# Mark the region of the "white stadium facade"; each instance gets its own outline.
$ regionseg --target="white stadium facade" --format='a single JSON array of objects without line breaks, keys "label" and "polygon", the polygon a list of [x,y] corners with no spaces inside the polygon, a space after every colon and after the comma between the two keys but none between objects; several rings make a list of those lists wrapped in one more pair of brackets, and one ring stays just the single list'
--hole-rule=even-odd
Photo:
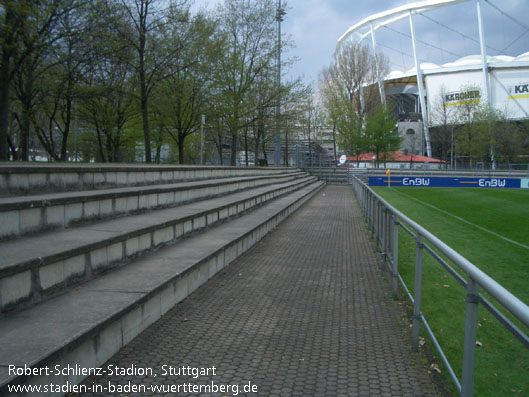
[{"label": "white stadium facade", "polygon": [[[383,103],[390,98],[395,105],[399,120],[399,129],[405,138],[403,146],[409,148],[415,154],[425,154],[432,157],[430,129],[447,122],[440,118],[437,110],[441,107],[456,107],[469,101],[487,104],[502,112],[508,120],[520,120],[529,119],[529,51],[516,56],[497,55],[493,56],[487,55],[482,16],[482,0],[428,0],[408,4],[373,15],[352,26],[339,38],[336,51],[340,51],[342,44],[349,40],[359,42],[370,39],[376,54],[377,50],[376,30],[404,19],[409,20],[410,36],[415,66],[405,71],[391,71],[388,75],[379,76],[377,83]],[[471,1],[476,4],[475,16],[479,30],[480,53],[467,55],[453,62],[441,64],[426,62],[419,63],[418,59],[414,21],[414,15],[427,13],[440,8],[453,6]],[[450,120],[452,124],[457,124],[457,120]],[[409,145],[413,138],[413,146]]]}]

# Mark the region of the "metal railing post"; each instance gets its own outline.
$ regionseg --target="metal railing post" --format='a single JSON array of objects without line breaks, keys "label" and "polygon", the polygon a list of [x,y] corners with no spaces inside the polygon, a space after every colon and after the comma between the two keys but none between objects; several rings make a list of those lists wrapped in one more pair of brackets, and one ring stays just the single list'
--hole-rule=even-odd
[{"label": "metal railing post", "polygon": [[370,229],[371,225],[371,211],[370,207],[371,205],[371,198],[369,192],[367,192],[366,197],[367,218],[368,222],[368,226]]},{"label": "metal railing post", "polygon": [[388,208],[386,206],[385,209],[385,220],[386,226],[385,230],[386,236],[386,246],[385,250],[386,254],[386,262],[390,256],[391,248],[391,226],[392,222],[391,221],[392,219],[391,214]]},{"label": "metal railing post", "polygon": [[371,211],[372,220],[371,227],[371,235],[372,239],[375,235],[376,227],[376,204],[375,199],[373,195],[371,195],[371,202],[372,206]]},{"label": "metal railing post", "polygon": [[479,286],[472,278],[468,277],[467,282],[466,314],[465,321],[464,349],[463,354],[462,386],[461,396],[465,397],[469,397],[473,396],[474,382],[475,353],[476,347],[477,326],[478,320],[479,292]]},{"label": "metal railing post", "polygon": [[376,204],[376,224],[375,237],[376,245],[378,248],[380,241],[380,228],[381,218],[380,220],[381,205],[379,201],[377,201]]},{"label": "metal railing post", "polygon": [[419,336],[421,320],[421,301],[422,273],[423,239],[421,235],[417,233],[416,238],[416,254],[415,273],[414,296],[414,309],[413,313],[412,334],[412,350],[416,352],[419,346]]},{"label": "metal railing post", "polygon": [[381,206],[381,254],[383,263],[385,263],[386,259],[387,252],[386,249],[386,240],[387,242],[386,235],[386,208],[383,206]]},{"label": "metal railing post", "polygon": [[375,200],[372,194],[370,196],[370,224],[371,238],[373,238],[375,229],[375,219],[376,221],[375,212]]},{"label": "metal railing post", "polygon": [[[474,389],[476,343],[479,303],[495,317],[505,329],[512,333],[525,347],[529,346],[529,336],[501,314],[495,306],[479,295],[479,290],[482,289],[496,299],[506,309],[529,328],[529,306],[523,302],[430,232],[393,207],[375,193],[366,185],[354,177],[355,194],[361,195],[363,207],[372,238],[376,235],[376,244],[382,241],[381,246],[386,258],[391,257],[392,265],[392,288],[393,296],[397,296],[400,283],[404,291],[413,303],[412,335],[411,336],[412,350],[418,351],[421,328],[424,325],[424,330],[430,337],[458,391],[464,396],[472,396]],[[422,271],[424,250],[442,265],[455,279],[467,289],[462,378],[461,383],[421,311],[422,301]],[[414,297],[398,272],[399,234],[401,228],[416,239],[415,282]],[[449,260],[468,276],[466,282],[448,262]],[[439,255],[446,255],[446,260]]]},{"label": "metal railing post", "polygon": [[380,201],[377,201],[377,226],[375,235],[376,239],[376,246],[379,247],[380,245],[380,225],[381,221],[380,217],[381,207]]},{"label": "metal railing post", "polygon": [[374,202],[374,198],[372,194],[371,193],[369,198],[370,204],[370,223],[371,237],[373,236],[375,227],[374,225],[375,219],[375,214],[374,209],[375,207]]},{"label": "metal railing post", "polygon": [[392,224],[393,228],[392,233],[392,246],[393,244],[392,251],[392,293],[395,300],[398,296],[398,287],[399,283],[398,276],[398,241],[399,223],[396,216],[392,215]]},{"label": "metal railing post", "polygon": [[365,215],[369,226],[370,219],[369,221],[369,191],[366,189],[364,189],[364,197]]}]

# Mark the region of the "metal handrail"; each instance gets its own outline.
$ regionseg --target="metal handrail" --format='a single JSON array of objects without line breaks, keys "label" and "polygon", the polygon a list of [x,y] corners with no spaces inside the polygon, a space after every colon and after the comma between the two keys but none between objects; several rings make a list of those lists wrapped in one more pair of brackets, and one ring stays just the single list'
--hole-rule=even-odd
[{"label": "metal handrail", "polygon": [[[457,388],[463,396],[472,396],[474,385],[474,363],[477,328],[477,316],[479,302],[510,332],[527,348],[529,348],[529,337],[517,327],[479,293],[480,286],[529,329],[529,306],[514,295],[480,269],[419,224],[408,217],[388,203],[353,174],[352,185],[371,232],[382,252],[383,259],[391,264],[393,280],[393,295],[397,297],[398,282],[401,283],[414,306],[414,317],[412,327],[412,349],[418,351],[419,329],[421,322],[425,325],[426,329],[448,370]],[[421,311],[422,255],[424,249],[436,260],[461,284],[467,289],[467,295],[463,360],[463,374],[461,384],[459,381]],[[402,228],[416,240],[415,285],[415,297],[412,296],[398,271],[398,227]],[[434,249],[442,254],[468,276],[466,282]]]}]

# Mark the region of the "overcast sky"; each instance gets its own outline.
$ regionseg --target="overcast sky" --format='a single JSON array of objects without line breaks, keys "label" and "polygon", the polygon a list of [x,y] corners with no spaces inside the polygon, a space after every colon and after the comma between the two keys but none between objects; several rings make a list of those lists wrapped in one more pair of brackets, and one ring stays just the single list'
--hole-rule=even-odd
[{"label": "overcast sky", "polygon": [[[415,1],[395,0],[282,0],[283,4],[287,3],[287,13],[282,24],[282,32],[292,40],[295,47],[286,54],[287,57],[294,57],[298,59],[288,74],[291,77],[303,76],[304,83],[317,83],[320,71],[331,63],[338,38],[351,26],[373,14],[388,10]],[[414,16],[415,31],[419,40],[418,47],[420,62],[432,62],[440,65],[457,59],[461,57],[480,53],[476,5],[476,1],[472,0],[461,4],[454,5],[420,15]],[[529,0],[483,0],[482,7],[488,55],[494,56],[499,54],[516,56],[529,51]],[[408,18],[376,32],[377,46],[391,59],[390,69],[404,71],[414,67]],[[195,6],[207,5],[212,6],[222,0],[195,0]],[[523,27],[493,7],[494,5],[524,25]]]}]

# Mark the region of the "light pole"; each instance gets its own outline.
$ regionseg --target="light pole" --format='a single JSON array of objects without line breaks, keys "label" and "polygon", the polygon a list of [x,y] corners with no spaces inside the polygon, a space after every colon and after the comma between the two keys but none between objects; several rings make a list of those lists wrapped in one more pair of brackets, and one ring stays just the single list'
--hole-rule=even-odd
[{"label": "light pole", "polygon": [[205,116],[203,113],[201,116],[200,136],[200,165],[204,165],[204,158],[203,154],[204,148],[204,132]]},{"label": "light pole", "polygon": [[277,91],[276,116],[276,124],[275,147],[274,164],[276,167],[280,167],[281,158],[280,151],[281,147],[280,140],[280,109],[281,103],[280,99],[281,77],[281,22],[283,21],[283,17],[286,13],[281,6],[281,0],[278,0],[278,4],[276,12],[277,30],[278,35],[277,40]]},{"label": "light pole", "polygon": [[452,125],[451,130],[451,168],[453,171],[454,167],[454,129]]}]

